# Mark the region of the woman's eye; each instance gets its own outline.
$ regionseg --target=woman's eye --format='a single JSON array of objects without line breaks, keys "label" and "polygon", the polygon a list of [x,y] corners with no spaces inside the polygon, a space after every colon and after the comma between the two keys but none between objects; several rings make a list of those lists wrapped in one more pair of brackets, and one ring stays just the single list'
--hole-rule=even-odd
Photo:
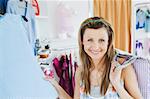
[{"label": "woman's eye", "polygon": [[105,40],[104,39],[100,39],[99,42],[105,42]]},{"label": "woman's eye", "polygon": [[87,41],[94,41],[92,39],[88,39]]}]

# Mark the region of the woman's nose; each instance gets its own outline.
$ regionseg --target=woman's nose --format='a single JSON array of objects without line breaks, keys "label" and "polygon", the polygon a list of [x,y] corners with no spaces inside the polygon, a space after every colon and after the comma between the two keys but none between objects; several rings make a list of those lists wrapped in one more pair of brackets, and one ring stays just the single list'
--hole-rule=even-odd
[{"label": "woman's nose", "polygon": [[93,47],[95,50],[98,49],[99,49],[100,45],[98,42],[94,42]]}]

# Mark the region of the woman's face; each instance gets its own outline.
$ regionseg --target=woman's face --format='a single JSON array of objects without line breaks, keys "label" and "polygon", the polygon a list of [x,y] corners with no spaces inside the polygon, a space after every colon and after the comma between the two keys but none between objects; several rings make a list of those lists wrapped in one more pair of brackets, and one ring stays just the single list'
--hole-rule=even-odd
[{"label": "woman's face", "polygon": [[106,29],[105,28],[93,29],[87,28],[89,29],[86,29],[84,34],[83,37],[83,43],[85,52],[91,57],[93,61],[100,61],[103,57],[107,51],[108,45],[108,34]]}]

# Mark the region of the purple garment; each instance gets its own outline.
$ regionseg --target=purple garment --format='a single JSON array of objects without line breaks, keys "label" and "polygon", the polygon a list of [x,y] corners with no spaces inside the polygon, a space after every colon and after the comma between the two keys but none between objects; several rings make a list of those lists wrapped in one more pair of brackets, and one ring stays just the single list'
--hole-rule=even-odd
[{"label": "purple garment", "polygon": [[142,58],[138,58],[134,61],[133,65],[136,73],[139,86],[141,92],[144,98],[145,99],[149,99],[150,97],[150,61],[147,59]]},{"label": "purple garment", "polygon": [[73,91],[72,86],[72,82],[71,78],[73,77],[70,77],[69,72],[69,68],[71,68],[70,65],[70,60],[69,60],[67,55],[66,55],[64,63],[65,61],[67,65],[65,72],[65,83],[66,87],[65,85],[66,88],[65,88],[68,94],[72,97],[73,97]]},{"label": "purple garment", "polygon": [[53,61],[53,65],[58,76],[59,77],[60,77],[62,73],[62,68],[61,70],[60,64],[58,58],[54,58]]},{"label": "purple garment", "polygon": [[78,67],[77,62],[74,62],[74,70],[72,78],[73,76],[72,80],[73,84],[73,89],[75,89],[75,76],[76,70]]},{"label": "purple garment", "polygon": [[59,81],[59,85],[72,97],[73,97],[73,93],[72,82],[71,78],[69,74],[69,68],[71,68],[70,65],[70,59],[69,61],[67,54],[66,56],[62,55],[59,61],[56,57],[55,59],[54,57],[53,64],[57,74],[60,79]]},{"label": "purple garment", "polygon": [[73,71],[72,58],[71,52],[69,58],[70,56],[70,63],[71,75],[71,79],[70,77],[71,80],[73,93],[74,95],[74,80],[72,79],[74,79],[73,75],[74,77]]}]

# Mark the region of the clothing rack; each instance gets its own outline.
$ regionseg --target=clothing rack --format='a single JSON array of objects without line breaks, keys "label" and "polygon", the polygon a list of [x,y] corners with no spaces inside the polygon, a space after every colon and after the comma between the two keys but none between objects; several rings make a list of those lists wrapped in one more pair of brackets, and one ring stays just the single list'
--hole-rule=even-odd
[{"label": "clothing rack", "polygon": [[79,47],[77,46],[69,46],[71,47],[59,48],[51,48],[51,54],[52,58],[56,57],[60,57],[59,56],[64,54],[66,55],[69,55],[71,52],[75,58],[76,57],[79,55],[77,55],[77,51]]},{"label": "clothing rack", "polygon": [[73,46],[73,47],[61,48],[52,48],[51,51],[62,51],[74,49],[78,49],[78,47],[77,46]]}]

